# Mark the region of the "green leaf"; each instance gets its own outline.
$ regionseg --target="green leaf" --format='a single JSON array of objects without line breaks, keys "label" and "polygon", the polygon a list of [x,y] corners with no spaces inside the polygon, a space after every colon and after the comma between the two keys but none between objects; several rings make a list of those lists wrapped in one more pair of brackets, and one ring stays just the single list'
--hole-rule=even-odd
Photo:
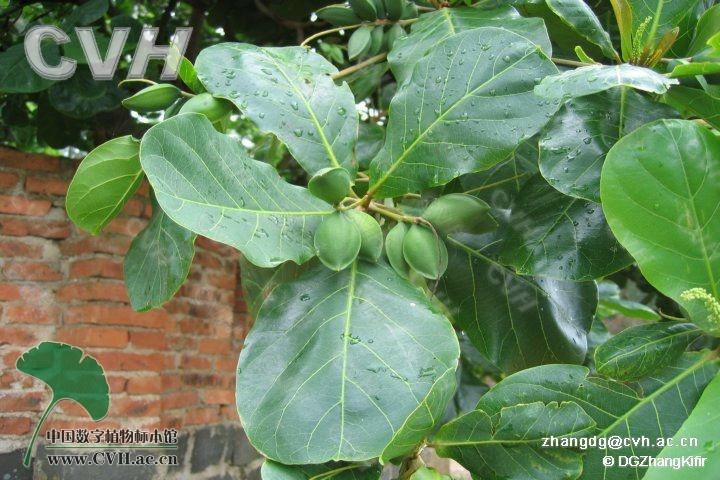
[{"label": "green leaf", "polygon": [[130,136],[122,136],[111,140],[97,147],[88,154],[78,168],[68,188],[66,200],[66,209],[69,217],[76,225],[96,236],[119,213],[141,184],[143,175],[139,159],[139,142]]},{"label": "green leaf", "polygon": [[262,306],[240,356],[237,383],[237,406],[243,425],[252,444],[268,458],[285,463],[322,463],[333,460],[366,460],[381,455],[388,444],[394,453],[407,453],[421,440],[442,414],[453,393],[459,349],[457,339],[449,321],[434,311],[423,292],[399,277],[384,263],[372,264],[359,261],[344,271],[334,272],[320,266],[313,268],[296,280],[276,287]]},{"label": "green leaf", "polygon": [[160,306],[173,297],[187,277],[195,253],[194,248],[195,234],[172,221],[162,210],[153,198],[153,215],[148,225],[135,237],[124,259],[124,278],[132,307],[137,311],[146,311]]},{"label": "green leaf", "polygon": [[421,467],[416,470],[410,475],[409,480],[452,480],[451,476],[441,474],[433,468]]},{"label": "green leaf", "polygon": [[690,121],[678,120],[661,120],[642,127],[618,142],[609,152],[603,169],[601,181],[601,196],[611,229],[620,242],[636,260],[645,278],[661,292],[677,301],[690,312],[692,320],[708,332],[720,332],[720,324],[706,320],[707,314],[701,302],[685,301],[680,297],[683,292],[692,288],[703,288],[716,298],[720,298],[720,216],[715,215],[720,208],[720,191],[716,180],[720,174],[720,141],[708,130]]},{"label": "green leaf", "polygon": [[385,129],[381,126],[375,123],[362,122],[359,126],[359,134],[355,152],[356,159],[360,170],[368,170],[371,161],[378,153],[382,148],[385,138]]},{"label": "green leaf", "polygon": [[203,50],[198,57],[195,67],[201,81],[210,93],[230,100],[263,131],[273,133],[285,143],[293,156],[308,173],[313,174],[322,168],[342,166],[352,172],[356,168],[353,153],[357,135],[358,123],[354,97],[347,85],[337,86],[331,77],[338,70],[321,56],[303,47],[262,48],[247,44],[223,43]]},{"label": "green leaf", "polygon": [[481,249],[473,249],[450,237],[449,275],[443,277],[442,290],[446,298],[446,303],[457,323],[467,334],[480,353],[504,372],[512,372],[545,363],[580,363],[586,358],[587,338],[597,303],[597,290],[594,282],[571,282],[520,276],[483,254]]},{"label": "green leaf", "polygon": [[550,57],[552,53],[552,48],[547,31],[542,20],[535,18],[522,18],[513,7],[505,6],[494,10],[484,10],[476,8],[447,8],[423,15],[413,24],[409,35],[396,41],[388,56],[388,60],[398,84],[402,84],[409,80],[418,61],[437,48],[439,44],[448,38],[465,31],[482,27],[501,27],[525,37],[530,42],[538,45]]},{"label": "green leaf", "polygon": [[700,335],[699,329],[691,323],[659,322],[627,328],[597,348],[594,355],[595,365],[598,373],[622,381],[637,380],[654,373],[675,362],[682,354],[691,342]]},{"label": "green leaf", "polygon": [[71,78],[54,84],[49,91],[48,96],[51,106],[68,117],[81,119],[91,117],[101,112],[112,110],[119,107],[122,99],[125,95],[117,86],[115,82],[109,81],[98,81],[93,78],[89,70],[80,67]]},{"label": "green leaf", "polygon": [[511,406],[502,409],[498,417],[494,419],[482,410],[472,411],[444,425],[431,442],[439,456],[455,459],[479,478],[504,478],[556,480],[578,478],[583,470],[581,453],[568,449],[542,447],[546,437],[566,438],[586,436],[594,430],[595,421],[575,402],[551,403],[534,402],[526,404]]},{"label": "green leaf", "polygon": [[600,317],[605,318],[616,315],[620,315],[631,318],[636,318],[651,321],[655,321],[661,318],[657,312],[644,304],[621,298],[619,287],[615,283],[608,281],[603,281],[598,283],[599,300],[597,313]]},{"label": "green leaf", "polygon": [[261,476],[262,480],[379,480],[382,469],[379,464],[369,465],[358,463],[357,464],[336,462],[317,465],[286,465],[266,459],[261,468]]},{"label": "green leaf", "polygon": [[621,87],[568,101],[551,121],[540,141],[540,171],[549,184],[564,194],[600,203],[600,174],[606,154],[618,139],[644,124],[658,119],[676,116],[673,110],[664,105],[652,101],[632,90]]},{"label": "green leaf", "polygon": [[180,61],[178,72],[178,75],[184,84],[195,93],[198,94],[206,92],[205,88],[198,78],[194,65],[187,58],[183,56]]},{"label": "green leaf", "polygon": [[555,75],[545,77],[535,88],[535,93],[543,98],[566,100],[570,98],[579,97],[596,93],[620,86],[625,86],[648,92],[660,94],[665,93],[671,85],[679,84],[676,79],[671,79],[650,69],[627,64],[608,66],[603,65],[582,67]]},{"label": "green leaf", "polygon": [[248,311],[252,318],[256,318],[262,304],[274,289],[278,286],[296,279],[310,267],[315,265],[313,261],[298,265],[293,262],[287,262],[272,268],[264,268],[256,266],[242,256],[239,261],[243,294],[243,299],[247,305]]},{"label": "green leaf", "polygon": [[699,20],[695,29],[694,36],[688,48],[686,57],[694,56],[708,49],[708,41],[720,31],[720,5],[715,5],[704,12]]},{"label": "green leaf", "polygon": [[615,50],[609,35],[604,29],[600,21],[590,7],[583,0],[547,0],[548,7],[576,32],[581,36],[592,43],[600,47],[602,51],[607,58],[614,59],[619,58],[618,54]]},{"label": "green leaf", "polygon": [[[18,44],[10,47],[0,54],[0,92],[5,93],[32,93],[45,90],[52,85],[54,81],[39,76],[31,67],[27,60],[23,44]],[[42,43],[41,50],[43,57],[48,64],[53,65],[57,65],[60,60],[59,49],[56,44],[47,41]]]},{"label": "green leaf", "polygon": [[697,62],[695,63],[683,63],[676,66],[670,73],[670,77],[674,78],[691,76],[706,75],[712,75],[720,73],[720,62]]},{"label": "green leaf", "polygon": [[43,342],[24,353],[16,360],[16,368],[20,371],[36,378],[45,383],[52,390],[52,397],[34,431],[24,459],[25,467],[29,465],[34,443],[42,425],[57,403],[62,400],[69,399],[79,403],[95,421],[102,419],[107,414],[109,407],[109,386],[103,369],[93,357],[87,355],[80,349],[66,344],[54,342]]},{"label": "green leaf", "polygon": [[559,107],[556,103],[540,99],[532,92],[537,79],[556,72],[556,68],[537,46],[517,34],[499,28],[479,28],[452,36],[440,44],[416,66],[412,78],[400,87],[391,104],[385,147],[371,163],[371,193],[381,197],[392,197],[444,184],[461,174],[487,169],[507,158],[519,144],[539,131]]},{"label": "green leaf", "polygon": [[697,18],[695,13],[699,0],[627,0],[631,7],[633,22],[633,31],[637,31],[640,26],[648,17],[652,19],[646,30],[646,45],[655,46],[665,33],[676,27],[681,29],[672,51],[684,52],[689,44],[693,26]]},{"label": "green leaf", "polygon": [[64,16],[62,23],[65,29],[68,29],[75,26],[82,26],[87,25],[103,17],[109,8],[109,4],[108,0],[88,0],[74,7],[72,11]]},{"label": "green leaf", "polygon": [[[481,398],[477,408],[496,419],[503,408],[535,402],[575,402],[597,422],[597,430],[591,433],[600,438],[616,436],[623,438],[639,438],[643,436],[652,439],[672,436],[686,419],[706,386],[718,371],[717,361],[711,353],[687,353],[675,364],[643,382],[641,395],[622,383],[590,376],[587,367],[571,365],[545,365],[522,371],[505,378]],[[583,480],[621,480],[641,478],[645,467],[604,467],[601,460],[605,456],[655,456],[662,449],[651,442],[650,446],[635,445],[613,450],[597,448],[589,448],[584,459]]]},{"label": "green leaf", "polygon": [[512,208],[505,240],[500,257],[501,262],[515,268],[518,273],[525,275],[536,275],[565,280],[579,281],[596,279],[613,273],[631,264],[632,259],[619,244],[608,227],[600,204],[562,195],[550,186],[540,175],[536,175],[525,184]]},{"label": "green leaf", "polygon": [[[716,376],[705,389],[691,414],[672,438],[672,446],[665,447],[656,458],[659,464],[665,460],[671,462],[678,458],[686,458],[694,456],[701,456],[707,459],[701,468],[682,468],[682,480],[704,480],[720,477],[720,457],[717,452],[720,436],[720,410],[717,406],[720,402],[720,376]],[[658,466],[649,468],[642,480],[674,480],[678,478],[678,470],[670,468]],[[688,444],[694,440],[694,445]]]},{"label": "green leaf", "polygon": [[140,155],[142,165],[154,190],[161,207],[172,220],[193,232],[237,248],[254,264],[264,267],[271,267],[289,260],[301,264],[314,256],[313,234],[322,217],[334,211],[329,205],[314,197],[304,188],[285,183],[271,165],[250,159],[240,144],[229,137],[217,132],[207,118],[199,114],[190,113],[178,115],[151,128],[143,137]]},{"label": "green leaf", "polygon": [[663,98],[665,102],[682,112],[687,116],[701,118],[705,120],[716,129],[720,129],[720,99],[715,97],[700,89],[691,88],[683,86],[676,86],[667,92]]}]

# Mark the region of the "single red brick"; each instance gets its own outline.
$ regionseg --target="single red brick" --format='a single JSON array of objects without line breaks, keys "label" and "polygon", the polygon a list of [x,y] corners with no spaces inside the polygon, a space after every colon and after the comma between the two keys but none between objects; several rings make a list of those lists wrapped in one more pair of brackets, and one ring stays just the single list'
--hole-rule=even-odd
[{"label": "single red brick", "polygon": [[25,191],[32,193],[38,193],[42,194],[64,196],[67,192],[69,180],[33,176],[31,177],[27,177],[25,184]]},{"label": "single red brick", "polygon": [[85,282],[66,285],[57,291],[57,298],[63,301],[84,300],[101,300],[127,302],[128,298],[125,286],[121,283],[97,282]]},{"label": "single red brick", "polygon": [[202,339],[199,343],[199,352],[204,353],[212,353],[223,354],[231,352],[231,344],[229,339]]},{"label": "single red brick", "polygon": [[108,258],[93,258],[91,259],[77,260],[70,265],[69,278],[92,277],[99,277],[120,279],[123,278],[123,263],[119,260]]},{"label": "single red brick", "polygon": [[199,408],[188,411],[185,415],[183,420],[185,425],[195,425],[215,423],[220,421],[219,408]]},{"label": "single red brick", "polygon": [[229,358],[221,357],[216,360],[216,370],[223,372],[235,372],[236,370],[238,361],[234,358]]},{"label": "single red brick", "polygon": [[52,239],[63,239],[69,237],[71,233],[70,222],[61,220],[35,219],[31,219],[19,217],[11,217],[2,215],[0,218],[0,234],[11,236],[33,236]]},{"label": "single red brick", "polygon": [[24,435],[30,432],[31,424],[30,418],[26,417],[14,417],[4,416],[0,418],[0,435]]},{"label": "single red brick", "polygon": [[0,148],[0,166],[25,170],[44,171],[56,171],[60,170],[60,158],[45,155],[25,153],[6,148]]},{"label": "single red brick", "polygon": [[162,380],[157,376],[150,377],[132,377],[127,380],[126,390],[128,394],[134,395],[155,394],[160,394],[164,392],[162,386]]},{"label": "single red brick", "polygon": [[209,389],[202,392],[203,401],[207,404],[232,405],[235,404],[235,392],[231,390],[217,389]]},{"label": "single red brick", "polygon": [[140,399],[132,397],[123,397],[112,400],[111,404],[111,412],[119,416],[132,418],[141,417],[148,417],[159,416],[161,412],[161,407],[160,402],[154,401],[150,401],[144,398]]},{"label": "single red brick", "polygon": [[43,248],[39,244],[17,239],[0,239],[0,257],[31,258],[43,258]]},{"label": "single red brick", "polygon": [[134,237],[142,231],[147,224],[147,221],[139,218],[132,218],[118,217],[113,220],[105,227],[104,232],[107,233],[115,233]]},{"label": "single red brick", "polygon": [[94,355],[100,364],[108,371],[162,371],[173,366],[172,358],[170,356],[157,353],[147,354],[120,352],[99,352]]},{"label": "single red brick", "polygon": [[213,273],[207,275],[207,282],[211,285],[216,287],[216,288],[228,290],[235,290],[236,286],[236,278],[234,274],[211,274]]},{"label": "single red brick", "polygon": [[13,304],[6,307],[5,312],[5,318],[7,322],[14,323],[45,324],[56,323],[60,317],[61,313],[60,308],[53,306],[25,303],[21,304]]},{"label": "single red brick", "polygon": [[84,305],[71,307],[67,309],[65,316],[65,323],[83,323],[108,324],[154,328],[167,328],[171,323],[167,312],[160,310],[154,310],[142,313],[133,311],[130,307],[126,306],[112,305]]},{"label": "single red brick", "polygon": [[25,391],[21,392],[4,392],[0,397],[0,411],[5,412],[31,412],[42,411],[49,396],[47,393],[40,391]]},{"label": "single red brick", "polygon": [[11,283],[0,283],[0,300],[8,301],[17,300],[21,298],[19,286]]},{"label": "single red brick", "polygon": [[128,332],[122,329],[92,326],[92,327],[65,328],[57,332],[57,339],[62,342],[71,343],[80,347],[95,347],[118,348],[124,348],[128,343]]},{"label": "single red brick", "polygon": [[11,173],[4,172],[0,172],[0,188],[9,188],[13,187],[17,184],[19,180],[19,176],[15,174]]},{"label": "single red brick", "polygon": [[191,355],[184,355],[181,359],[180,366],[183,370],[201,370],[205,371],[211,369],[212,363],[210,359],[201,356]]},{"label": "single red brick", "polygon": [[3,269],[4,275],[9,279],[43,282],[62,280],[62,276],[57,265],[45,262],[8,262]]},{"label": "single red brick", "polygon": [[167,347],[166,340],[164,332],[142,331],[134,331],[130,333],[130,342],[136,347],[157,350],[165,350]]},{"label": "single red brick", "polygon": [[128,383],[128,379],[124,377],[109,375],[107,379],[110,391],[110,393],[119,393],[125,391]]},{"label": "single red brick", "polygon": [[193,391],[183,391],[181,392],[175,392],[164,395],[161,400],[162,410],[183,409],[197,405],[199,402],[199,397],[197,392]]},{"label": "single red brick", "polygon": [[34,216],[41,216],[48,213],[52,205],[51,201],[45,200],[31,200],[22,196],[8,195],[0,195],[0,213]]},{"label": "single red brick", "polygon": [[8,343],[14,346],[21,346],[32,345],[38,341],[32,330],[21,327],[0,327],[0,337],[4,343]]}]

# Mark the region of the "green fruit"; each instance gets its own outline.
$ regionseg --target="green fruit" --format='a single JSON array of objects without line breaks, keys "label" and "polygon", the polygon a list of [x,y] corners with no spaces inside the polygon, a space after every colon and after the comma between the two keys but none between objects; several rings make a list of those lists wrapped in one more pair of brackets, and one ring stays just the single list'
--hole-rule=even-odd
[{"label": "green fruit", "polygon": [[406,223],[399,223],[389,231],[385,239],[385,251],[390,264],[397,273],[402,277],[407,279],[409,274],[409,266],[405,260],[403,252],[403,247],[404,239],[408,230]]},{"label": "green fruit", "polygon": [[308,188],[313,195],[332,204],[337,204],[347,196],[350,191],[352,183],[350,175],[343,167],[329,167],[320,170],[311,178],[308,184]]},{"label": "green fruit", "polygon": [[316,11],[316,15],[321,19],[335,26],[346,26],[361,23],[361,20],[350,7],[340,4],[336,4],[334,5],[330,5]]},{"label": "green fruit", "polygon": [[405,236],[403,243],[403,253],[405,260],[410,267],[424,277],[429,279],[436,280],[440,278],[448,267],[448,252],[444,243],[430,228],[419,225],[412,225]]},{"label": "green fruit", "polygon": [[331,270],[340,271],[350,265],[358,255],[361,247],[361,235],[352,220],[344,212],[334,212],[325,218],[315,232],[314,244],[318,257],[323,264]]},{"label": "green fruit", "polygon": [[131,96],[125,99],[121,102],[125,108],[139,112],[150,112],[162,110],[170,106],[180,97],[181,93],[179,89],[173,85],[169,84],[156,84],[143,89]]},{"label": "green fruit", "polygon": [[383,235],[381,227],[374,217],[364,212],[357,210],[349,210],[347,213],[349,217],[355,224],[361,236],[361,247],[359,253],[360,258],[373,262],[377,262],[382,253],[383,241]]},{"label": "green fruit", "polygon": [[385,34],[385,40],[387,44],[388,49],[392,49],[394,45],[397,40],[406,36],[407,35],[403,27],[398,24],[394,24]]},{"label": "green fruit", "polygon": [[370,49],[372,42],[372,35],[373,27],[364,26],[357,29],[350,37],[348,43],[348,55],[350,60],[352,60],[367,53]]},{"label": "green fruit", "polygon": [[373,0],[349,0],[349,4],[360,19],[368,21],[375,21],[378,17],[378,12]]},{"label": "green fruit", "polygon": [[401,19],[410,19],[418,17],[418,10],[417,5],[413,2],[407,2],[404,6],[402,12]]},{"label": "green fruit", "polygon": [[377,26],[372,30],[371,35],[371,44],[370,48],[368,52],[369,55],[376,55],[380,52],[383,45],[384,33],[384,26]]},{"label": "green fruit", "polygon": [[402,16],[405,5],[405,0],[384,0],[385,4],[386,15],[389,20],[395,21],[399,20]]},{"label": "green fruit", "polygon": [[490,214],[490,206],[482,200],[474,196],[462,193],[453,193],[438,198],[429,205],[422,216],[427,220],[440,232],[445,235],[458,232],[478,234],[493,230],[499,226]]},{"label": "green fruit", "polygon": [[372,0],[374,5],[377,12],[377,17],[383,19],[386,17],[386,13],[384,0]]},{"label": "green fruit", "polygon": [[202,93],[190,98],[181,108],[179,113],[187,113],[191,112],[200,113],[204,115],[213,123],[217,122],[225,118],[232,110],[232,104],[225,100],[213,97],[210,93]]}]

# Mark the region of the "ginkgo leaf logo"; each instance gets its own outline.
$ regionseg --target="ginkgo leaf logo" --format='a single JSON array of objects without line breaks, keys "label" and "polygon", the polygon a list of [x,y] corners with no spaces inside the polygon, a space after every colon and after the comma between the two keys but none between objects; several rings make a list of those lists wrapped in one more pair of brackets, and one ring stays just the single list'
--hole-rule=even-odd
[{"label": "ginkgo leaf logo", "polygon": [[94,421],[98,421],[105,417],[109,408],[109,386],[102,367],[95,358],[85,354],[81,349],[67,344],[55,342],[44,342],[26,352],[16,361],[16,368],[20,371],[41,380],[49,386],[53,394],[50,402],[43,413],[32,435],[23,463],[27,467],[29,466],[34,444],[41,427],[50,413],[59,401],[66,399],[73,400],[82,405]]}]

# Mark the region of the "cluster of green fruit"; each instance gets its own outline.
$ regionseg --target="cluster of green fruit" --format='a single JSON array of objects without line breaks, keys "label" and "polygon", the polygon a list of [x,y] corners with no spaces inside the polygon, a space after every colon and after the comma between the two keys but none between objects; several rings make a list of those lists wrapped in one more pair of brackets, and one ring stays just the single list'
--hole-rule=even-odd
[{"label": "cluster of green fruit", "polygon": [[350,35],[348,43],[348,55],[351,60],[366,55],[372,56],[390,50],[398,39],[406,35],[406,31],[399,21],[418,17],[417,6],[412,2],[405,0],[349,0],[349,5],[341,4],[330,5],[321,9],[316,12],[318,17],[335,26],[354,26],[364,23]]},{"label": "cluster of green fruit", "polygon": [[[490,207],[482,200],[467,194],[454,193],[439,197],[429,205],[415,223],[398,222],[388,233],[384,241],[381,226],[373,216],[356,209],[338,210],[325,218],[315,233],[314,244],[318,258],[328,268],[338,271],[347,267],[357,258],[377,263],[381,255],[384,243],[386,255],[392,267],[406,279],[414,272],[428,279],[437,280],[443,275],[448,265],[448,252],[443,237],[455,233],[481,234],[497,226],[489,213]],[[351,191],[352,181],[346,170],[340,167],[323,169],[311,178],[308,187],[311,193],[317,197],[336,205],[343,201]]]},{"label": "cluster of green fruit", "polygon": [[202,93],[192,96],[186,101],[182,101],[183,93],[175,86],[171,84],[154,84],[139,91],[121,102],[125,108],[141,113],[155,112],[164,110],[166,118],[179,113],[199,113],[205,115],[217,129],[221,130],[221,125],[230,115],[233,109],[232,104],[225,100],[214,97],[209,93]]}]

